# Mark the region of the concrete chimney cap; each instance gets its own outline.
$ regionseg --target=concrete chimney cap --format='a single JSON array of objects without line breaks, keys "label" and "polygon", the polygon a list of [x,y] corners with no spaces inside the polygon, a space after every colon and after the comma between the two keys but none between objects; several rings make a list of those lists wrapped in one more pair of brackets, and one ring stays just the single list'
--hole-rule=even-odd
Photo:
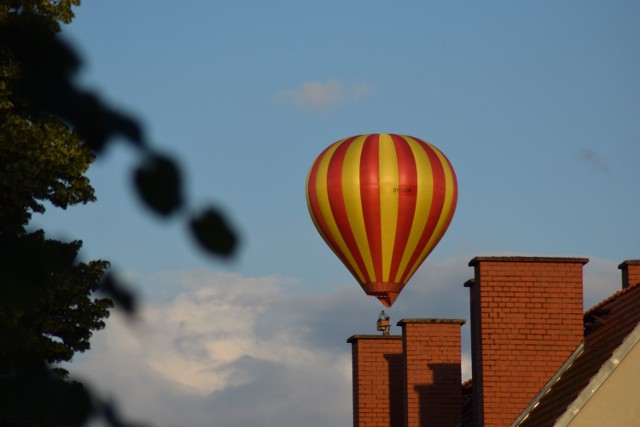
[{"label": "concrete chimney cap", "polygon": [[398,321],[397,326],[401,326],[405,324],[413,323],[434,324],[457,324],[462,325],[466,323],[466,320],[462,319],[453,319],[431,318],[405,318]]},{"label": "concrete chimney cap", "polygon": [[623,269],[630,265],[634,265],[635,266],[640,265],[640,260],[625,260],[620,264],[618,265],[618,269]]},{"label": "concrete chimney cap", "polygon": [[565,263],[563,264],[574,263],[587,264],[590,260],[587,258],[563,257],[551,257],[529,256],[479,256],[474,258],[469,262],[468,266],[475,266],[481,262],[520,262],[543,263]]}]

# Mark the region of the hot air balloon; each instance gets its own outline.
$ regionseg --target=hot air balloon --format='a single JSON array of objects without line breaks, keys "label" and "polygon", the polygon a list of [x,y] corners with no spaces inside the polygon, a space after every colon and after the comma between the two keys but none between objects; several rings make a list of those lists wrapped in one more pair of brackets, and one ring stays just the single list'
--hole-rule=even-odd
[{"label": "hot air balloon", "polygon": [[433,145],[414,137],[394,134],[368,134],[343,139],[329,146],[317,157],[308,174],[306,188],[307,205],[314,224],[321,236],[356,279],[367,294],[377,297],[383,305],[390,307],[412,275],[440,240],[450,224],[457,203],[457,182],[453,168],[443,153]]}]

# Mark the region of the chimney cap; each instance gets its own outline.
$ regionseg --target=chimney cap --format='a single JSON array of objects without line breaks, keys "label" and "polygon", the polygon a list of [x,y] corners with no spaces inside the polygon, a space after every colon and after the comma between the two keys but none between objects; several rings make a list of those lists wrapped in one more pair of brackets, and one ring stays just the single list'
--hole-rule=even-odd
[{"label": "chimney cap", "polygon": [[618,269],[623,269],[630,265],[640,265],[640,260],[625,260],[620,264],[618,265]]},{"label": "chimney cap", "polygon": [[405,324],[413,323],[434,324],[457,324],[462,325],[466,323],[466,320],[462,319],[453,319],[431,318],[406,318],[400,320],[397,324],[397,326],[401,326]]},{"label": "chimney cap", "polygon": [[394,340],[396,339],[401,340],[403,336],[397,335],[384,335],[376,334],[378,335],[363,334],[358,335],[353,335],[347,339],[347,343],[353,343],[359,340],[367,339],[368,340]]},{"label": "chimney cap", "polygon": [[520,262],[543,263],[572,263],[587,264],[590,260],[587,258],[565,257],[551,257],[529,256],[479,256],[474,258],[469,262],[469,266],[475,266],[482,262]]}]

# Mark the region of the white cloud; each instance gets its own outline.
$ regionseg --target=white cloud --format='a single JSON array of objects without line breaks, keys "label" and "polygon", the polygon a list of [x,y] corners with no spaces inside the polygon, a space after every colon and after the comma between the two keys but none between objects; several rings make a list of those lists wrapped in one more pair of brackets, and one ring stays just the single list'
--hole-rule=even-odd
[{"label": "white cloud", "polygon": [[368,95],[370,91],[369,86],[363,83],[352,86],[346,87],[335,80],[330,80],[324,83],[313,81],[309,81],[294,89],[287,89],[280,92],[276,97],[278,102],[292,104],[296,109],[319,111],[324,111],[341,104],[355,101]]},{"label": "white cloud", "polygon": [[[351,418],[351,362],[346,330],[334,330],[333,345],[325,346],[326,338],[317,342],[312,338],[319,319],[303,316],[306,311],[326,314],[342,304],[333,304],[332,299],[358,300],[359,295],[355,289],[328,298],[314,295],[293,295],[282,292],[284,280],[273,277],[249,278],[236,275],[198,271],[169,274],[158,280],[171,282],[183,291],[168,302],[142,304],[138,322],[132,323],[116,312],[109,321],[106,329],[95,335],[90,352],[80,358],[71,368],[74,373],[103,394],[116,396],[120,407],[129,419],[149,422],[156,426],[188,425],[193,426],[309,425],[318,426],[343,424]],[[305,423],[304,419],[315,419],[315,423]]]}]

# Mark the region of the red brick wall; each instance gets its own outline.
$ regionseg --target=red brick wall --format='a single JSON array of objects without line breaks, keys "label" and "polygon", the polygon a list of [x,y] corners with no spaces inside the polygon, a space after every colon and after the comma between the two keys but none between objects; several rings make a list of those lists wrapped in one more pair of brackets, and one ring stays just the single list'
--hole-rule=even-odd
[{"label": "red brick wall", "polygon": [[622,270],[622,288],[626,288],[630,285],[634,285],[640,283],[640,260],[627,260],[620,264],[618,268]]},{"label": "red brick wall", "polygon": [[405,427],[455,427],[461,418],[462,402],[461,373],[461,326],[466,321],[454,319],[403,319],[397,324],[403,328],[403,342],[406,409],[405,416]]},{"label": "red brick wall", "polygon": [[589,260],[576,258],[503,257],[478,257],[469,262],[475,269],[475,279],[467,284],[471,292],[471,320],[474,418],[476,427],[496,427],[509,426],[583,340],[582,267]]},{"label": "red brick wall", "polygon": [[398,336],[368,335],[354,335],[347,341],[352,344],[353,388],[353,413],[354,427],[404,427],[404,402],[402,337]]}]

